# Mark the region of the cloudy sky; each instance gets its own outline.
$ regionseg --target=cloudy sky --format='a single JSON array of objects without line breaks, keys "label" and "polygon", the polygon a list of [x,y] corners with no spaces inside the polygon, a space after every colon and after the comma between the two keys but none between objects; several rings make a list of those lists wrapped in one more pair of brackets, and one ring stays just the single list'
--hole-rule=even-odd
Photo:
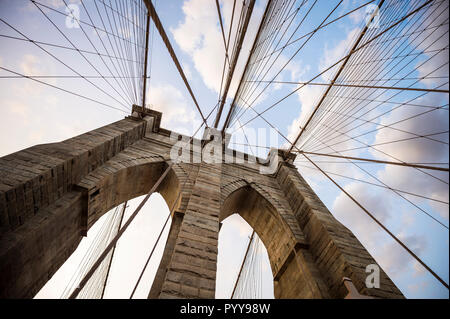
[{"label": "cloudy sky", "polygon": [[[410,202],[389,190],[346,178],[335,177],[338,181],[447,282],[449,265],[448,214],[448,199],[448,174],[434,174],[439,180],[410,168],[382,165],[361,165],[365,172],[354,165],[338,163],[324,163],[320,166],[327,171],[436,199],[431,201],[402,193]],[[119,95],[99,78],[90,81],[112,95],[115,100],[81,78],[47,78],[46,82],[103,102],[113,108],[25,79],[0,78],[0,131],[0,156],[37,144],[60,141],[123,118],[129,111],[121,105]],[[154,2],[156,8],[204,114],[208,113],[217,104],[224,58],[224,46],[214,0],[159,1]],[[302,158],[296,162],[300,171],[337,219],[350,228],[408,298],[448,298],[448,291],[372,221],[347,197]],[[80,28],[67,28],[66,16],[26,0],[0,0],[0,34],[5,35],[0,38],[0,67],[26,75],[73,75],[70,69],[32,43],[11,38],[25,35],[31,39],[67,46],[68,42],[44,16],[39,6],[81,49],[93,50]],[[439,142],[421,139],[403,143],[387,143],[378,148],[383,152],[409,162],[448,162],[448,95],[429,94],[414,103],[438,106],[447,104],[447,108],[414,117],[419,111],[414,108],[379,107],[367,119],[378,116],[374,125],[378,127],[411,117],[391,130],[378,130],[364,136],[363,143],[382,144],[387,141],[409,137],[405,131],[423,135],[447,130],[446,134],[436,136]],[[284,49],[264,79],[297,82],[307,81],[345,56],[364,23],[367,8],[363,7],[320,31],[290,60],[299,46],[294,45]],[[192,134],[202,121],[158,34],[152,28],[150,46],[150,76],[147,98],[148,105],[163,112],[162,126],[183,133]],[[118,246],[106,296],[127,299],[169,210],[161,197],[156,193]],[[404,45],[434,56],[427,62],[425,53],[409,64],[415,75],[427,77],[416,85],[435,87],[445,82],[436,79],[448,78],[448,52],[438,50],[448,48],[448,9],[444,1],[438,1],[434,9],[417,21],[431,28]],[[217,297],[229,297],[252,228],[237,216],[232,216],[225,222],[220,234]],[[324,88],[319,86],[306,86],[263,115],[292,141],[308,117]],[[284,138],[270,139],[269,133],[262,138],[256,130],[269,128],[264,119],[253,119],[255,112],[240,107],[243,116],[233,124],[234,148],[265,157],[268,148],[243,147],[246,141],[239,126],[244,123],[249,143],[261,146],[287,146]],[[338,1],[307,1],[293,21],[293,27],[299,23],[305,11],[312,9],[293,38],[311,33],[334,7],[330,21],[368,2],[352,0]],[[37,297],[60,297],[89,243],[104,219],[90,231],[88,238]],[[228,102],[233,97],[265,6],[265,0],[259,0],[256,4],[231,86]],[[278,83],[250,96],[257,110],[262,111],[293,90],[292,85]],[[70,50],[54,47],[44,47],[51,53],[84,75],[96,75],[95,70],[79,55]],[[135,296],[141,298],[147,295],[162,249],[160,245]],[[270,267],[267,256],[263,252],[263,297],[273,297]],[[80,20],[89,20],[82,4],[90,11],[103,0],[65,1],[80,7]],[[393,160],[373,149],[360,149],[345,155]],[[220,1],[226,33],[230,26],[233,0]],[[40,0],[42,4],[65,13],[66,4],[61,0]],[[358,148],[361,144],[353,139],[337,144],[339,149]],[[313,138],[302,141],[305,149],[317,150],[321,148]],[[317,82],[328,82],[337,69],[333,68],[319,76]],[[418,6],[422,1],[403,1],[405,12]],[[97,47],[102,47],[94,30],[84,27]],[[399,103],[418,97],[410,92],[394,100]],[[102,65],[98,55],[87,55],[94,65]],[[127,214],[138,204],[136,199],[131,202]],[[10,72],[0,69],[0,76],[11,76]],[[446,67],[435,72],[435,67],[446,63]],[[303,1],[296,1],[291,8],[296,9]],[[443,227],[428,216],[424,211],[448,228]],[[237,1],[236,12],[240,12],[241,1]],[[108,70],[101,66],[102,74],[108,74]],[[232,28],[234,36],[237,27],[234,21]],[[330,152],[330,148],[322,146],[322,151]],[[392,97],[384,93],[379,99]],[[329,139],[336,138],[332,135],[323,135]],[[356,129],[352,137],[362,132]],[[318,125],[317,137],[322,134]]]}]

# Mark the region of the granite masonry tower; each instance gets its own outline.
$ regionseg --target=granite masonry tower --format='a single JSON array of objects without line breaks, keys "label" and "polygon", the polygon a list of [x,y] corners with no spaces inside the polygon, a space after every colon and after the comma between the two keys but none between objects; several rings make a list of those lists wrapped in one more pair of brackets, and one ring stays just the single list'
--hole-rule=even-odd
[{"label": "granite masonry tower", "polygon": [[[148,298],[214,298],[220,221],[237,212],[253,227],[267,249],[273,274],[275,298],[344,298],[350,296],[385,298],[403,298],[402,294],[381,269],[379,288],[366,288],[366,265],[377,263],[351,232],[334,218],[293,165],[294,155],[280,150],[276,152],[278,162],[275,172],[268,174],[259,173],[263,161],[236,163],[175,163],[157,191],[163,196],[170,208],[174,204],[171,227],[161,262]],[[75,250],[88,229],[104,214],[123,202],[147,193],[170,163],[170,151],[173,144],[169,131],[160,127],[161,113],[145,109],[122,120],[62,142],[38,145],[0,158],[0,298],[32,298]],[[233,151],[232,155],[248,159],[247,155]]]}]

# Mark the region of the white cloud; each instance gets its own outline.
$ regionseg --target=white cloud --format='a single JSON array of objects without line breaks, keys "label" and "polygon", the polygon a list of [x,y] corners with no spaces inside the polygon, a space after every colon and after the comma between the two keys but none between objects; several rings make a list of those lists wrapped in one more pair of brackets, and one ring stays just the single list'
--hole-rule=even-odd
[{"label": "white cloud", "polygon": [[[448,4],[444,2],[440,2],[429,8],[431,14],[427,15],[419,21],[426,29],[415,37],[411,37],[410,44],[415,46],[417,51],[433,51],[423,55],[426,57],[431,59],[424,64],[422,60],[416,63],[416,67],[420,77],[447,77],[443,79],[425,79],[421,81],[428,86],[431,87],[448,82],[448,68],[449,57],[448,53],[449,31],[448,18],[449,20]],[[444,87],[448,87],[448,83]],[[447,48],[447,50],[442,49]]]},{"label": "white cloud", "polygon": [[305,125],[308,118],[312,112],[318,100],[322,94],[323,90],[320,86],[305,86],[299,90],[297,95],[301,106],[301,111],[299,116],[293,120],[288,129],[288,136],[287,136],[290,141],[294,141],[296,137],[300,131],[300,127],[302,127]]},{"label": "white cloud", "polygon": [[421,282],[420,282],[413,284],[408,285],[408,288],[411,292],[416,293],[417,293],[424,290],[425,289],[429,286],[429,282],[425,281]]},{"label": "white cloud", "polygon": [[171,30],[177,43],[181,49],[190,55],[194,63],[195,68],[200,74],[206,86],[218,93],[220,84],[222,65],[224,54],[224,47],[222,37],[219,29],[217,25],[217,13],[214,2],[205,0],[190,0],[183,3],[183,11],[185,15],[185,19],[183,23],[179,24],[177,28]]},{"label": "white cloud", "polygon": [[163,85],[159,86],[151,86],[147,94],[149,98],[149,103],[152,108],[163,113],[161,126],[165,128],[173,130],[179,133],[190,134],[200,125],[200,121],[193,107],[188,105],[186,101],[186,97],[176,88],[171,85]]},{"label": "white cloud", "polygon": [[[376,146],[376,148],[398,159],[410,162],[438,162],[448,157],[448,148],[445,143],[448,139],[448,134],[430,136],[433,140],[422,138],[416,138],[419,136],[448,131],[448,111],[444,110],[437,110],[422,114],[430,110],[418,107],[403,107],[397,109],[382,117],[379,124],[386,126],[390,126],[393,128],[384,128],[378,130],[375,138],[374,144],[384,143],[402,139],[413,138],[413,139],[400,142],[381,145]],[[423,100],[426,104],[439,106],[439,101],[431,98],[417,100],[420,104]],[[379,158],[393,160],[393,158],[376,151],[372,150],[372,154]],[[406,133],[404,132],[411,132],[415,134]]]},{"label": "white cloud", "polygon": [[42,70],[40,67],[39,59],[35,56],[30,54],[25,54],[27,55],[24,55],[23,59],[20,64],[20,68],[25,75],[43,75]]},{"label": "white cloud", "polygon": [[[414,107],[410,105],[398,108],[382,117],[379,121],[381,125],[390,126],[395,129],[387,128],[379,129],[375,137],[374,144],[383,143],[402,139],[415,138],[405,141],[376,146],[378,150],[390,155],[386,155],[373,149],[369,150],[374,157],[392,161],[396,158],[409,163],[438,162],[447,162],[449,154],[448,149],[449,133],[429,137],[438,141],[422,138],[416,136],[448,131],[448,111],[444,110],[431,110],[421,107]],[[448,184],[441,182],[415,170],[401,167],[388,165],[377,175],[390,186],[443,201],[449,201],[449,193]],[[416,37],[411,37],[410,44],[416,48],[417,52],[435,50],[440,50],[448,46],[448,24],[440,25],[448,19],[448,12],[445,8],[447,4],[439,2],[440,9],[433,7],[429,9],[432,14],[418,21],[427,29]],[[435,56],[435,52],[423,54],[414,67],[418,70],[418,76],[444,76],[448,77],[448,52],[443,51]],[[438,107],[448,102],[448,97],[436,94],[428,94],[413,101],[414,104],[434,106]],[[429,201],[430,206],[448,221],[448,205]],[[446,81],[437,78],[420,80],[429,87],[434,87]],[[432,174],[448,183],[448,174],[428,171]],[[416,203],[425,202],[414,198],[410,198]],[[430,73],[445,64],[447,65],[436,72]],[[414,132],[415,135],[398,131]],[[431,57],[427,63],[422,63]]]},{"label": "white cloud", "polygon": [[[410,163],[447,162],[448,156],[448,133],[430,137],[446,143],[443,143],[423,138],[417,138],[400,142],[375,146],[382,153],[373,149],[369,150],[374,157],[395,162],[394,158]],[[377,173],[378,177],[389,186],[436,199],[448,202],[449,196],[448,185],[414,169],[390,165],[386,165],[385,169]],[[424,135],[448,130],[448,111],[442,110],[436,110],[416,117],[412,117],[422,113],[427,109],[410,107],[402,107],[382,117],[379,123],[387,126],[405,119],[413,118],[394,125],[391,127],[420,135]],[[416,136],[389,128],[377,130],[374,143],[375,144],[416,137]],[[440,213],[442,217],[448,219],[448,205],[429,201],[433,208]],[[433,105],[439,106],[439,100],[431,96],[415,101],[420,104]],[[428,172],[434,175],[448,183],[448,175],[441,172]],[[420,202],[419,198],[411,198],[415,203]]]},{"label": "white cloud", "polygon": [[[423,267],[417,264],[417,261],[395,241],[390,237],[368,216],[359,208],[342,192],[334,202],[332,210],[335,217],[352,231],[380,265],[394,281],[407,271],[412,271],[415,277],[420,277],[423,273]],[[395,211],[400,214],[401,210],[389,197],[360,184],[352,183],[344,188],[353,196],[357,195],[358,201],[365,207],[384,225],[391,220],[391,212]],[[427,238],[419,235],[414,235],[403,233],[399,233],[395,236],[420,257],[426,252],[428,246]],[[408,217],[410,221],[415,218]]]},{"label": "white cloud", "polygon": [[415,271],[414,276],[414,277],[418,277],[423,275],[426,274],[426,270],[420,263],[416,261],[413,266]]},{"label": "white cloud", "polygon": [[232,214],[234,215],[229,216],[226,220],[230,227],[233,227],[239,231],[240,236],[245,238],[252,230],[251,226],[246,222],[243,218],[236,214]]},{"label": "white cloud", "polygon": [[[330,45],[330,43],[325,43],[324,53],[321,59],[319,64],[319,68],[321,72],[328,68],[347,55],[349,50],[351,46],[354,42],[357,35],[361,30],[358,28],[354,28],[348,32],[346,38],[340,41],[334,45]],[[324,81],[329,82],[329,80],[335,73],[337,69],[342,63],[341,61],[340,63],[324,73],[321,77]]]},{"label": "white cloud", "polygon": [[[338,218],[341,222],[352,230],[355,234],[359,234],[364,238],[372,240],[369,234],[376,234],[380,232],[379,226],[374,223],[372,219],[368,216],[344,193],[340,193],[334,202],[332,210],[336,218]],[[381,200],[380,192],[375,191],[369,186],[358,183],[351,183],[345,186],[345,190],[352,196],[357,196],[358,202],[360,202],[364,208],[370,207],[370,211],[375,215],[377,219],[384,224],[389,220],[392,204],[388,197]]]},{"label": "white cloud", "polygon": [[362,22],[366,16],[366,15],[365,11],[361,10],[357,10],[349,15],[350,20],[355,24],[358,24]]},{"label": "white cloud", "polygon": [[[181,49],[191,57],[195,68],[200,75],[205,85],[210,89],[219,93],[225,50],[221,30],[218,21],[217,9],[213,1],[203,0],[187,0],[183,4],[184,21],[179,24],[176,28],[172,28],[171,31],[177,43]],[[255,6],[243,45],[228,96],[232,97],[235,91],[253,41],[262,13],[262,8]],[[231,16],[233,3],[230,1],[222,1],[221,9],[222,17],[224,24],[225,36],[227,37]],[[240,12],[242,5],[242,1],[236,1],[235,16],[230,44],[234,43],[237,21],[236,16]]]},{"label": "white cloud", "polygon": [[[2,115],[0,119],[1,136],[3,137],[0,141],[0,156],[14,152],[36,144],[60,141],[99,127],[121,118],[123,114],[118,116],[117,112],[106,112],[104,108],[43,85],[26,79],[14,79],[9,81],[5,81],[0,91],[1,104],[0,109]],[[36,75],[56,74],[52,71],[54,66],[48,60],[35,55],[28,54],[17,57],[15,69],[22,73]],[[55,79],[46,79],[45,82],[67,88],[67,83],[60,83]],[[88,112],[90,116],[85,116]]]},{"label": "white cloud", "polygon": [[[378,262],[392,278],[395,278],[403,273],[407,271],[412,271],[414,277],[422,276],[422,266],[418,265],[416,260],[396,242],[390,239],[390,241],[374,249],[374,253]],[[403,234],[397,234],[398,238],[417,255],[420,256],[426,251],[428,245],[425,237],[421,236],[415,236],[411,235],[407,236]]]},{"label": "white cloud", "polygon": [[[63,0],[40,0],[39,3],[55,9],[59,9],[67,7]],[[28,2],[26,6],[27,9],[36,9],[37,11],[35,4],[31,2]],[[81,4],[80,0],[66,0],[67,5],[68,4]],[[37,5],[44,11],[48,11],[51,10],[39,5]]]},{"label": "white cloud", "polygon": [[182,67],[185,74],[188,80],[192,80],[192,71],[189,65],[190,64],[185,63],[184,62]]},{"label": "white cloud", "polygon": [[[379,179],[391,187],[439,200],[448,202],[449,196],[448,185],[442,182],[436,180],[431,177],[408,168],[391,166],[386,166],[386,168],[378,173]],[[429,201],[429,203],[433,209],[439,213],[442,217],[448,220],[449,216],[448,205],[440,203]],[[417,204],[425,202],[427,200],[414,197],[405,196]],[[442,174],[441,175],[448,183],[448,175]]]}]

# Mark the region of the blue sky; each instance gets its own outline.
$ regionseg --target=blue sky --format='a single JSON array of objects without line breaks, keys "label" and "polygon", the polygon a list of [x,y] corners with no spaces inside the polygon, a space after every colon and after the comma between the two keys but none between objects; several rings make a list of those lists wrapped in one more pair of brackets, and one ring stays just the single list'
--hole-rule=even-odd
[{"label": "blue sky", "polygon": [[[59,141],[123,118],[127,114],[24,79],[0,79],[1,116],[0,121],[1,138],[0,155],[4,155],[35,144]],[[204,114],[208,113],[217,103],[224,52],[214,1],[201,0],[171,1],[155,1],[155,6]],[[422,268],[329,181],[317,172],[299,155],[297,163],[300,171],[337,219],[350,228],[408,298],[448,298],[448,291]],[[448,231],[393,192],[336,176],[337,181],[352,194],[448,282]],[[163,112],[163,126],[178,132],[191,134],[201,123],[191,99],[157,32],[152,30],[151,51],[151,69],[147,103]],[[278,76],[277,81],[307,81],[344,56],[364,23],[365,7],[316,33]],[[0,65],[24,74],[45,75],[71,75],[70,70],[30,43],[1,37]],[[0,17],[31,38],[41,41],[69,45],[66,41],[29,0],[0,0]],[[435,198],[448,202],[448,185],[410,168],[401,168],[383,165],[359,165],[391,187]],[[292,141],[323,91],[322,87],[306,86],[263,115],[286,136]],[[227,278],[218,280],[218,285],[228,285],[230,275],[235,277],[240,260],[227,257],[235,246],[244,251],[251,229],[243,222],[235,218],[221,231],[219,264]],[[397,143],[384,146],[380,149],[406,161],[448,161],[448,144],[420,140],[409,143]],[[441,110],[403,123],[396,128],[423,134],[448,129],[448,110]],[[352,132],[354,136],[421,112],[421,107],[393,110],[395,104],[386,103],[377,107],[372,116],[391,111]],[[233,96],[265,5],[265,0],[257,1],[225,110]],[[384,75],[390,78],[400,77],[410,72],[415,76],[424,75],[434,61],[445,58],[439,55],[423,67],[419,67],[432,53],[419,55],[413,60],[404,60]],[[123,106],[80,79],[50,79],[48,82],[95,98],[119,108]],[[293,38],[306,34],[314,29],[339,2],[319,0]],[[293,84],[270,85],[255,104],[255,109],[261,112],[294,89]],[[408,195],[404,196],[448,227],[448,205],[432,202]],[[79,56],[68,50],[49,48],[48,50],[82,74],[95,75],[94,70]],[[324,170],[380,184],[353,164],[322,163]],[[369,145],[407,136],[392,130],[377,130],[360,138]],[[432,38],[446,30],[447,36],[442,39],[448,45],[448,14],[438,15],[445,7],[445,0],[428,19],[447,21],[446,25],[428,33],[428,37]],[[270,80],[300,46],[293,45],[286,48],[265,79]],[[347,0],[341,3],[327,21],[332,20],[367,2]],[[430,94],[414,102],[438,106],[448,104],[448,95]],[[404,92],[394,97],[394,92],[385,92],[379,97],[399,103],[418,97],[418,93]],[[89,49],[89,44],[80,29],[65,29],[69,37],[82,48]],[[344,154],[355,156],[390,160],[373,149],[362,148]],[[402,46],[384,47],[386,55],[410,50],[415,42],[402,42]],[[220,1],[226,30],[230,21],[232,1]],[[264,146],[287,146],[282,137],[272,142],[267,135],[266,139],[255,140],[253,144]],[[245,126],[250,138],[253,130],[269,127],[262,119],[255,119]],[[403,14],[418,6],[422,1],[403,1],[399,12]],[[41,2],[64,12],[65,6],[61,0],[42,0]],[[335,145],[338,150],[362,146],[360,142],[352,140]],[[153,199],[145,213],[163,210],[164,204]],[[234,148],[266,156],[267,149],[251,149],[235,144]],[[49,11],[50,15],[58,25],[64,28],[65,16]],[[0,34],[18,36],[16,32],[0,21]],[[335,72],[335,67],[318,78],[316,82],[328,82]],[[244,123],[256,116],[252,110],[246,108],[240,122]],[[246,143],[238,125],[230,130],[238,141]],[[414,87],[432,87],[444,82],[418,81]],[[100,79],[91,80],[115,96],[110,87]],[[304,148],[317,149],[313,136],[309,142],[305,141]],[[89,55],[93,65],[101,65],[100,59],[94,55]],[[412,80],[403,80],[395,85],[404,86],[412,84]],[[437,136],[440,140],[448,143],[448,133]],[[448,174],[432,173],[448,182]],[[265,280],[270,283],[270,270],[265,270]],[[448,76],[448,65],[438,73]],[[94,1],[83,1],[90,9]],[[88,19],[82,9],[80,19]],[[265,290],[269,297],[272,290],[266,286]],[[385,62],[378,61],[378,67],[383,67]],[[439,38],[434,46],[442,45]],[[0,70],[0,76],[9,74]],[[326,146],[322,151],[332,152]],[[231,265],[223,261],[234,260]],[[395,84],[392,79],[386,85]],[[108,72],[100,67],[103,74]]]}]

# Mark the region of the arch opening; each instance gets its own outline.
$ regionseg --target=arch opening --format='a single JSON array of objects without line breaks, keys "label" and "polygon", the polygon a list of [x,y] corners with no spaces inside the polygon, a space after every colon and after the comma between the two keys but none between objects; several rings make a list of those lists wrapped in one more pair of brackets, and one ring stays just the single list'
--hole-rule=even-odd
[{"label": "arch opening", "polygon": [[[256,234],[252,241],[251,236],[253,231],[252,227],[238,214],[232,214],[223,220],[219,234],[218,249],[217,277],[216,280],[216,298],[231,298],[232,294],[234,299],[239,299],[243,298],[254,299],[274,299],[274,294],[273,277],[267,250]],[[250,246],[246,255],[248,245]]]},{"label": "arch opening", "polygon": [[253,228],[266,249],[272,272],[272,276],[274,289],[275,298],[286,297],[286,292],[284,292],[278,281],[283,273],[284,267],[296,245],[296,241],[294,236],[288,225],[284,222],[281,216],[280,211],[275,208],[276,204],[269,194],[262,195],[255,185],[247,183],[246,185],[236,189],[228,194],[228,195],[223,201],[220,217],[220,221],[223,221],[234,214],[238,214],[251,228]]},{"label": "arch opening", "polygon": [[[96,272],[86,287],[90,291],[85,291],[83,296],[80,292],[80,298],[101,298],[103,287],[106,282],[106,287],[103,293],[103,299],[118,298],[129,299],[140,274],[153,247],[169,213],[169,208],[165,200],[160,193],[154,193],[136,218],[123,235],[117,244],[112,261],[109,254],[105,260],[99,268],[103,273]],[[102,216],[93,224],[88,233],[73,253],[46,284],[34,297],[38,299],[53,298],[67,298],[68,294],[73,290],[86,271],[86,267],[89,263],[84,262],[92,247],[100,244],[95,241],[104,230],[105,226],[116,212],[115,207]],[[168,222],[133,297],[138,299],[147,297],[151,287],[163,253],[171,222],[171,217]],[[122,224],[126,221],[142,200],[144,194],[128,201]],[[104,247],[108,243],[101,243],[100,248]],[[108,266],[109,262],[111,264],[107,278]],[[122,209],[122,204],[116,207]],[[97,251],[97,256],[102,252]]]},{"label": "arch opening", "polygon": [[[135,163],[136,161],[125,163],[118,158],[114,158],[89,174],[80,185],[88,190],[82,196],[77,189],[67,194],[72,197],[71,207],[60,207],[59,201],[67,201],[64,197],[54,203],[54,211],[49,210],[47,223],[52,229],[51,233],[43,231],[33,235],[46,245],[42,255],[34,259],[33,263],[26,263],[24,267],[15,269],[18,278],[27,270],[38,275],[29,282],[25,282],[23,287],[12,283],[11,286],[18,291],[18,295],[23,294],[24,290],[29,297],[35,296],[61,266],[69,258],[79,245],[82,239],[80,232],[84,229],[89,231],[101,217],[125,201],[137,203],[141,201],[138,197],[146,194],[157,181],[168,165],[165,161]],[[181,202],[181,195],[179,198],[180,185],[179,180],[185,178],[175,168],[170,170],[156,191],[164,202],[167,212],[169,207],[177,209]],[[73,220],[68,221],[64,216],[73,216]],[[85,202],[83,196],[87,196],[87,210]],[[87,216],[87,224],[83,219],[83,215]],[[161,238],[160,242],[165,242],[165,238]],[[170,229],[170,222],[165,228]],[[135,209],[129,209],[130,214]],[[88,183],[94,179],[95,183]],[[144,213],[140,212],[137,218]],[[159,231],[151,233],[160,234]]]},{"label": "arch opening", "polygon": [[[105,213],[124,202],[129,201],[143,195],[146,195],[169,165],[164,161],[152,162],[128,166],[112,173],[108,172],[97,184],[94,189],[90,191],[89,199],[88,218],[88,229]],[[176,209],[179,205],[180,201],[178,194],[180,190],[180,181],[174,169],[171,169],[159,186],[156,191],[163,197],[168,206]],[[107,171],[107,168],[100,168],[98,174],[102,174],[102,169]]]}]

